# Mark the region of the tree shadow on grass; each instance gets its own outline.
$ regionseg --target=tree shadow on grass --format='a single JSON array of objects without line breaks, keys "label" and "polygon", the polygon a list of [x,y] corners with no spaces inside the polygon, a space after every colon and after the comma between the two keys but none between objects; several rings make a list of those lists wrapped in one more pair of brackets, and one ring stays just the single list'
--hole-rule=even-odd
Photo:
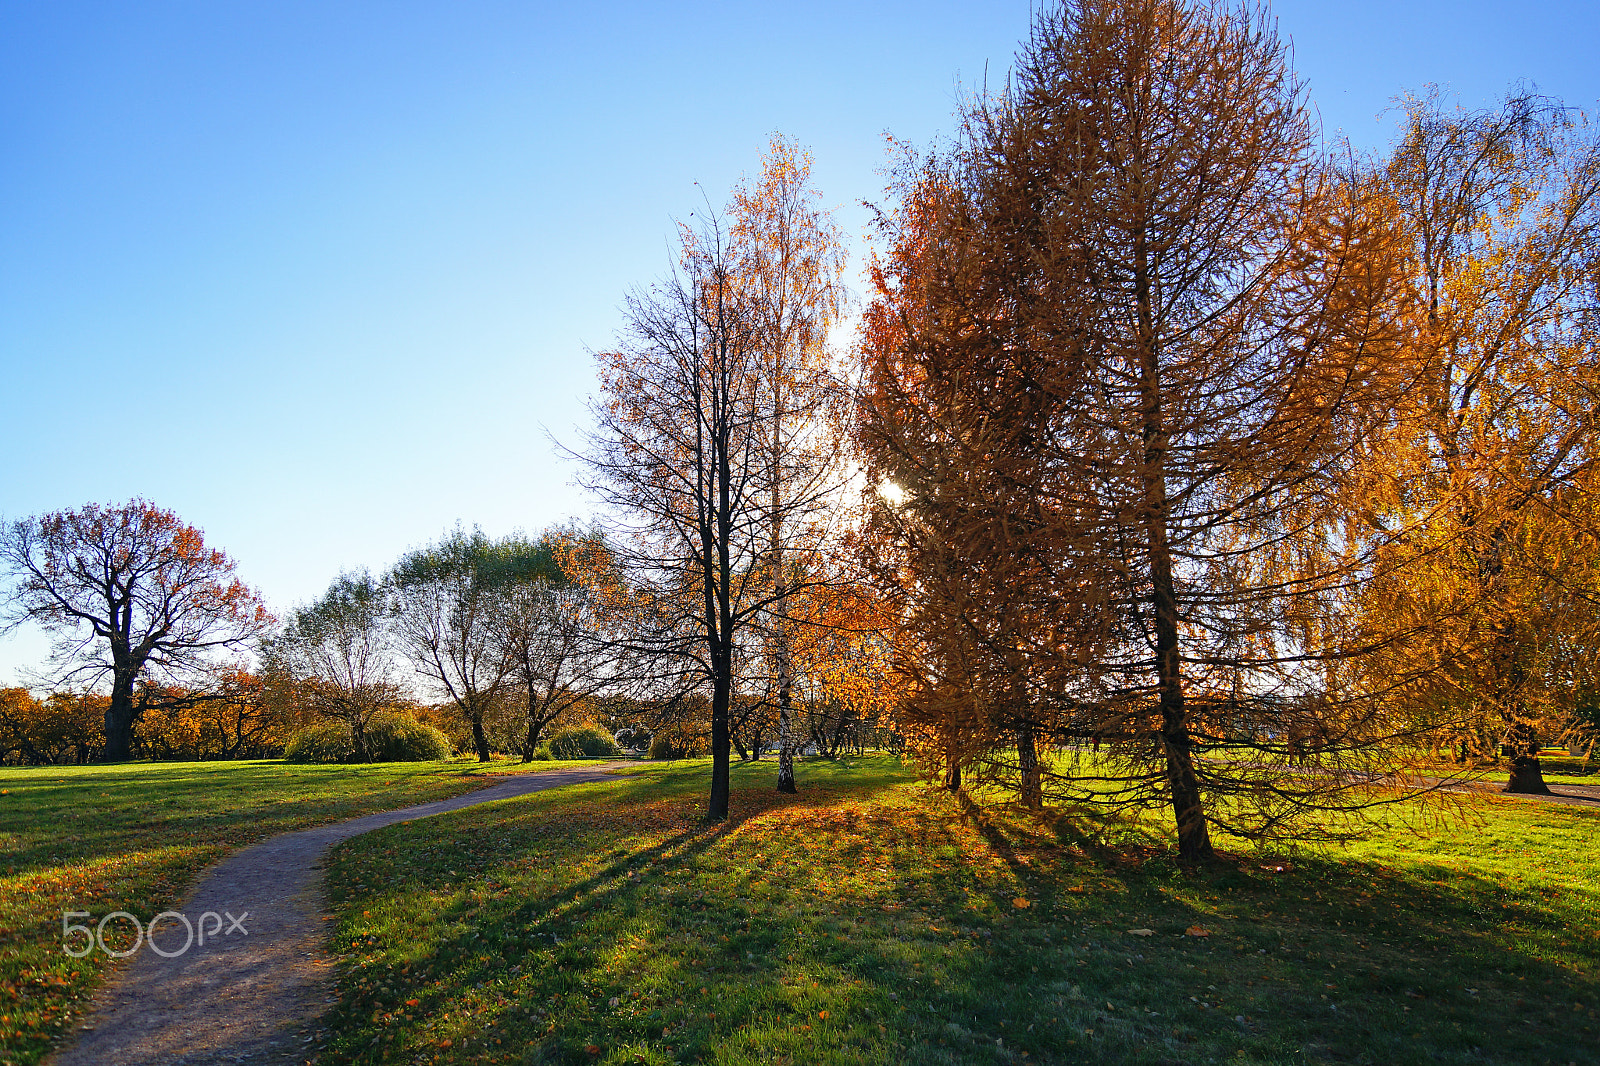
[{"label": "tree shadow on grass", "polygon": [[[712,1061],[728,1063],[1273,1062],[1463,1063],[1594,1062],[1595,943],[1556,948],[1594,897],[1558,903],[1481,878],[1424,867],[1308,857],[1196,874],[1157,854],[1050,845],[1052,835],[945,804],[872,805],[847,788],[793,798],[740,788],[729,824],[703,827],[688,793],[643,780],[607,792],[612,822],[583,826],[589,802],[574,796],[454,815],[448,831],[407,827],[390,841],[428,891],[372,899],[421,923],[390,949],[359,941],[347,975],[329,1063],[425,1061],[534,1063]],[[342,883],[386,842],[379,833],[350,854]],[[543,878],[551,863],[590,861],[578,878]],[[463,895],[446,869],[461,871],[482,890]]]}]

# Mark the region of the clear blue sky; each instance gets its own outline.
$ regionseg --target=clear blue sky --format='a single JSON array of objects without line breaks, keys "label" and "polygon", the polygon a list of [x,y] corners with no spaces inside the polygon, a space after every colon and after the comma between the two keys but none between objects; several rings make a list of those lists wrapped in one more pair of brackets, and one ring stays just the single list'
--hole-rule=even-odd
[{"label": "clear blue sky", "polygon": [[[778,129],[814,150],[816,180],[854,240],[865,226],[859,200],[881,198],[884,131],[921,143],[949,129],[959,86],[1002,79],[1031,14],[1020,0],[707,4],[248,0],[117,3],[0,0],[0,516],[8,518],[142,495],[198,524],[278,610],[315,596],[342,566],[380,568],[460,521],[498,535],[588,513],[542,427],[571,442],[592,382],[587,350],[609,344],[625,290],[656,278],[668,261],[673,219],[700,206],[699,182],[716,204]],[[1436,81],[1481,106],[1521,78],[1590,110],[1600,98],[1600,16],[1591,0],[1536,3],[1284,0],[1274,10],[1329,129],[1345,129],[1359,147],[1380,148],[1390,132],[1376,117],[1397,93]],[[43,657],[37,633],[0,638],[0,684]]]}]

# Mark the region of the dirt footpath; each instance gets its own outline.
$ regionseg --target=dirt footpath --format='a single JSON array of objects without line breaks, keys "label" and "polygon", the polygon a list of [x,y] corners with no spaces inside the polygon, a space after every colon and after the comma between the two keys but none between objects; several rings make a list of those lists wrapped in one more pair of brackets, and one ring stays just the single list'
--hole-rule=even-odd
[{"label": "dirt footpath", "polygon": [[167,958],[146,946],[98,995],[77,1039],[46,1059],[47,1066],[197,1066],[239,1062],[262,1066],[301,1066],[313,1058],[321,1039],[316,1025],[333,1001],[333,961],[323,949],[327,930],[321,863],[332,844],[387,825],[553,788],[600,780],[622,762],[582,768],[520,774],[483,789],[449,799],[277,836],[232,855],[207,872],[178,910],[207,938],[177,955],[186,938],[183,924],[170,918],[160,924],[156,943],[177,957]]},{"label": "dirt footpath", "polygon": [[1456,791],[1467,791],[1506,798],[1557,804],[1600,808],[1600,785],[1549,784],[1550,795],[1514,793],[1503,792],[1504,784],[1497,780],[1485,779],[1460,786]]}]

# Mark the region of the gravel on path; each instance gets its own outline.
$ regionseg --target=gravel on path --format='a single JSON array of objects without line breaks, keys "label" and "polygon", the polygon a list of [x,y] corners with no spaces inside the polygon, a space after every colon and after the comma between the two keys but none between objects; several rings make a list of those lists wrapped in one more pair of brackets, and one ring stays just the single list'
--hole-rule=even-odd
[{"label": "gravel on path", "polygon": [[147,944],[100,993],[74,1044],[62,1047],[46,1060],[47,1066],[215,1066],[238,1063],[254,1066],[300,1066],[314,1059],[320,1041],[319,1021],[333,1001],[333,961],[324,950],[327,912],[322,890],[321,863],[332,844],[387,825],[552,788],[601,780],[624,762],[519,774],[483,789],[444,800],[279,835],[230,855],[205,874],[178,911],[190,920],[196,941],[183,953],[184,923],[172,918],[159,922],[157,945],[175,957],[164,957]]}]

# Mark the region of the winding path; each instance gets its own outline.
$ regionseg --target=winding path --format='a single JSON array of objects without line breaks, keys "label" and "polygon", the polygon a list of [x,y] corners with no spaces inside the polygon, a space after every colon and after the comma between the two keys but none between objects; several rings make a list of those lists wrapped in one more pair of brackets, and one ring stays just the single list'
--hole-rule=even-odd
[{"label": "winding path", "polygon": [[[301,1066],[315,1057],[319,1040],[318,1022],[333,1001],[332,962],[324,950],[326,910],[322,892],[321,862],[332,844],[388,825],[553,788],[601,780],[622,762],[589,767],[520,774],[483,789],[443,800],[276,836],[227,857],[205,875],[178,910],[207,933],[207,941],[169,959],[146,947],[101,992],[77,1039],[45,1061],[52,1066],[215,1066],[238,1063],[260,1066]],[[169,919],[159,927],[158,945],[174,954],[184,943],[184,925]],[[242,917],[242,932],[224,915]],[[202,920],[207,911],[219,918]]]}]

